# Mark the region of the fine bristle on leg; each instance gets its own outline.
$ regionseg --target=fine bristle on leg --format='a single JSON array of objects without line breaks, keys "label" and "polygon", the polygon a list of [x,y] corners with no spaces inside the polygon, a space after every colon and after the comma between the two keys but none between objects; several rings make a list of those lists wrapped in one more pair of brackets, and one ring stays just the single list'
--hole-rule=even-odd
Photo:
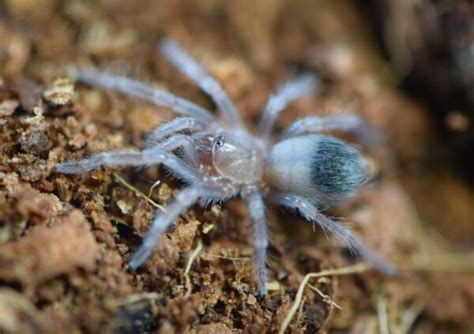
[{"label": "fine bristle on leg", "polygon": [[158,148],[147,149],[140,152],[112,151],[98,154],[92,156],[78,161],[69,161],[57,164],[55,168],[58,173],[71,174],[75,174],[86,173],[97,169],[103,166],[106,167],[145,167],[162,163],[177,175],[189,182],[194,182],[199,178],[196,170],[189,166],[183,161],[177,157],[169,153],[162,150]]},{"label": "fine bristle on leg", "polygon": [[243,127],[243,124],[237,111],[227,94],[219,83],[212,77],[208,73],[203,67],[199,64],[184,50],[175,42],[170,39],[164,39],[158,44],[158,48],[162,55],[177,69],[186,75],[211,97],[228,122],[233,126]]},{"label": "fine bristle on leg", "polygon": [[149,257],[158,244],[161,236],[178,218],[180,214],[197,202],[199,198],[207,198],[213,195],[212,191],[204,186],[195,185],[185,189],[180,192],[172,203],[166,207],[166,212],[158,214],[153,221],[153,222],[142,243],[129,260],[129,267],[133,270],[135,270],[143,264]]},{"label": "fine bristle on leg", "polygon": [[115,167],[132,166],[140,166],[146,164],[142,152],[111,151],[108,152],[100,153],[84,159],[76,161],[69,161],[57,164],[55,168],[57,172],[67,174],[75,174],[86,173],[97,169],[103,166]]},{"label": "fine bristle on leg", "polygon": [[203,122],[191,117],[180,117],[163,124],[154,129],[147,137],[146,142],[146,147],[148,148],[152,147],[165,138],[179,132],[185,131],[188,132],[193,133],[197,131],[201,131],[205,129],[205,125]]},{"label": "fine bristle on leg", "polygon": [[173,94],[142,83],[142,82],[122,76],[104,72],[89,70],[78,70],[76,73],[76,79],[80,82],[91,85],[98,86],[123,93],[123,94],[139,98],[159,106],[167,107],[179,114],[186,116],[193,117],[208,122],[213,120],[212,114],[203,108],[187,100]]},{"label": "fine bristle on leg", "polygon": [[396,275],[398,271],[394,266],[377,255],[367,247],[354,235],[352,231],[346,228],[342,225],[335,222],[320,212],[311,202],[300,196],[291,194],[276,194],[271,197],[273,201],[285,207],[296,210],[306,219],[319,225],[326,233],[330,233],[337,239],[344,243],[353,251],[359,254],[365,259],[373,265],[375,269],[387,275],[391,276]]},{"label": "fine bristle on leg", "polygon": [[337,115],[325,117],[311,116],[305,117],[298,120],[291,124],[282,134],[281,139],[300,136],[310,134],[320,133],[326,131],[342,131],[352,134],[360,141],[365,144],[375,146],[383,143],[383,138],[375,129],[354,113],[343,113]]},{"label": "fine bristle on leg", "polygon": [[256,189],[242,196],[247,205],[253,232],[254,250],[254,262],[255,278],[257,289],[257,294],[261,297],[265,296],[267,291],[266,286],[268,279],[266,264],[268,241],[268,232],[265,214],[265,207],[262,196]]},{"label": "fine bristle on leg", "polygon": [[318,78],[311,74],[303,74],[290,81],[283,83],[269,99],[265,107],[259,123],[259,132],[263,138],[268,138],[270,135],[276,120],[282,111],[284,111],[289,104],[302,97],[312,94],[317,88],[319,84]]}]

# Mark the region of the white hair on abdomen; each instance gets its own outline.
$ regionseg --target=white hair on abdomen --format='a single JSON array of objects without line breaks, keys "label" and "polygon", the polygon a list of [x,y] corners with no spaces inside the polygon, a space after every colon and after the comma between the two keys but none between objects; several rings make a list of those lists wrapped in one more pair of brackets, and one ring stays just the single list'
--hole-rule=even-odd
[{"label": "white hair on abdomen", "polygon": [[314,192],[311,185],[311,162],[314,150],[315,140],[309,136],[305,136],[288,139],[278,143],[274,146],[271,154],[267,173],[272,184],[281,190],[298,194],[312,196]]}]

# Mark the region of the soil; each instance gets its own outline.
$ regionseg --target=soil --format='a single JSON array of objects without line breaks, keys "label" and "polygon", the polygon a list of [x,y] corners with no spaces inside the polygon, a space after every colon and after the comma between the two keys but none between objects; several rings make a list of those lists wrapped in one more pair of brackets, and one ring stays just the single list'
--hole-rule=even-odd
[{"label": "soil", "polygon": [[[431,3],[386,1],[379,8],[370,2],[293,0],[237,1],[200,0],[127,1],[109,0],[95,1],[6,0],[0,3],[0,282],[0,333],[279,333],[288,319],[287,333],[465,333],[473,331],[474,288],[473,279],[474,196],[472,167],[474,66],[469,53],[474,11],[469,1]],[[245,206],[237,199],[207,208],[194,207],[182,215],[144,266],[134,273],[126,265],[132,251],[138,247],[154,216],[184,187],[160,168],[105,170],[70,176],[54,172],[54,165],[65,160],[76,160],[109,149],[143,148],[145,135],[157,125],[173,118],[171,111],[123,95],[74,83],[71,68],[95,68],[133,77],[172,92],[214,111],[212,101],[156,52],[156,44],[163,36],[175,39],[221,82],[250,128],[254,128],[267,98],[281,82],[304,70],[319,74],[322,83],[319,93],[292,104],[277,123],[280,130],[299,117],[316,114],[324,116],[346,111],[356,111],[384,137],[384,143],[361,147],[377,167],[377,176],[360,194],[327,212],[352,227],[368,246],[397,265],[400,275],[390,278],[373,271],[304,220],[273,207],[267,208],[271,233],[268,296],[258,299],[254,287],[250,230]],[[306,274],[328,270],[329,274],[310,279],[298,300],[298,290]],[[434,31],[446,40],[433,46]],[[435,78],[447,89],[441,97]],[[395,22],[405,29],[385,31]],[[333,268],[345,268],[345,273],[331,274]],[[293,318],[288,318],[292,306],[297,307]]]}]

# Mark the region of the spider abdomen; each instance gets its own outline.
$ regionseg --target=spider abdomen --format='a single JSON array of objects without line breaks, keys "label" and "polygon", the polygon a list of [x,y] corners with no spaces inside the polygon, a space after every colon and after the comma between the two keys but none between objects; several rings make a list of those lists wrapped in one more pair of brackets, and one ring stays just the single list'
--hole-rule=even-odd
[{"label": "spider abdomen", "polygon": [[364,165],[364,159],[358,150],[333,137],[321,135],[307,135],[287,139],[275,145],[272,151],[267,169],[267,174],[271,184],[281,191],[302,195],[310,198],[320,206],[325,207],[353,195],[368,179],[368,172]]}]

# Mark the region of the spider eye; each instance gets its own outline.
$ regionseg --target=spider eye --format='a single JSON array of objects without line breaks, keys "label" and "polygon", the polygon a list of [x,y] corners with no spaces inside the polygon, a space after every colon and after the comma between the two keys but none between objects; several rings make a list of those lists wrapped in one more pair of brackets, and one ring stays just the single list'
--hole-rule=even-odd
[{"label": "spider eye", "polygon": [[223,135],[219,135],[216,139],[215,144],[218,147],[222,147],[224,144],[224,137]]}]

